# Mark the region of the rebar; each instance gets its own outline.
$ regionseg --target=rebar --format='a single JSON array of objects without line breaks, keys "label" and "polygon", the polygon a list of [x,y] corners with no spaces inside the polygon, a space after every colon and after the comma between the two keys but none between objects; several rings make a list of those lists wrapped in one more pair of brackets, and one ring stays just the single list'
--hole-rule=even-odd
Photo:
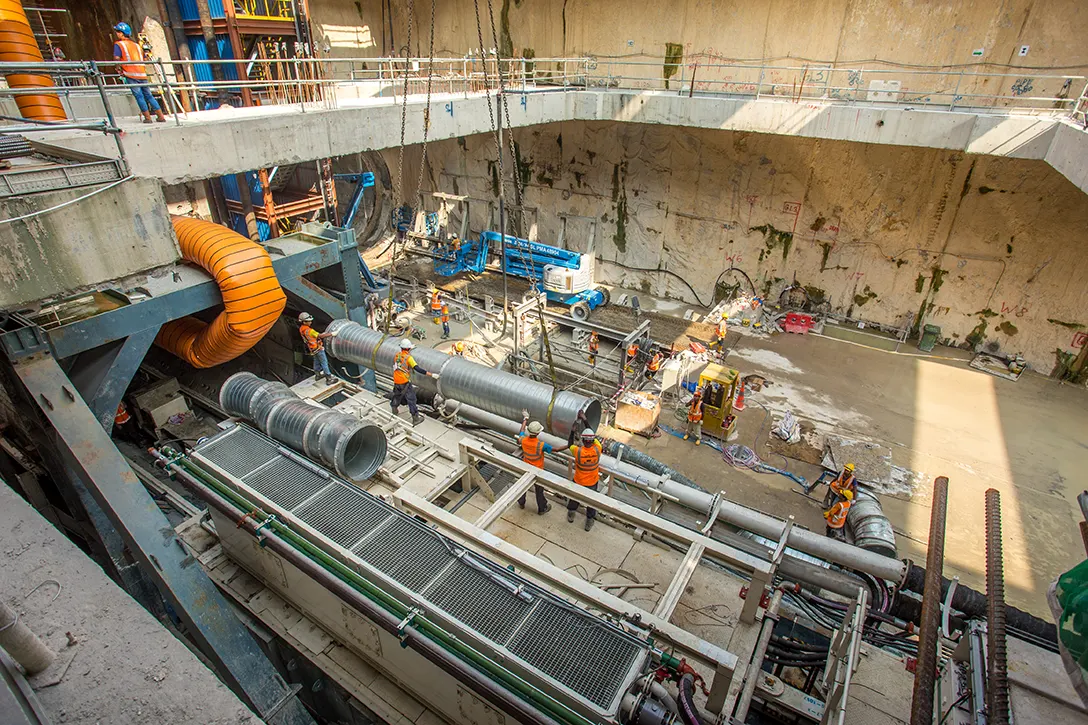
[{"label": "rebar", "polygon": [[992,488],[985,491],[987,631],[987,691],[986,696],[989,725],[1008,725],[1010,721],[1009,710],[1009,687],[1007,669],[1006,608],[1004,591],[1003,558],[1000,493]]},{"label": "rebar", "polygon": [[934,718],[934,685],[936,680],[942,580],[947,502],[948,478],[940,476],[934,482],[925,582],[924,588],[917,660],[911,710],[911,725],[932,725]]}]

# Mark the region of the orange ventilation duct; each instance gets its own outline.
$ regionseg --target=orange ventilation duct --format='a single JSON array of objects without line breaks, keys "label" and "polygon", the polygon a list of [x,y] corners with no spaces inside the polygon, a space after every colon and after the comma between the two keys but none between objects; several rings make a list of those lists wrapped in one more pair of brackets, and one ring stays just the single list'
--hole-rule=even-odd
[{"label": "orange ventilation duct", "polygon": [[199,265],[214,277],[222,293],[224,309],[209,325],[193,316],[166,323],[155,339],[156,344],[198,368],[212,367],[236,358],[260,341],[280,316],[286,304],[286,296],[279,284],[268,253],[264,248],[230,229],[217,224],[185,217],[174,216],[172,222],[185,260]]},{"label": "orange ventilation duct", "polygon": [[[25,12],[19,0],[0,0],[0,62],[42,63],[43,59]],[[18,107],[24,118],[40,121],[64,121],[67,117],[59,97],[52,94],[27,94],[15,96]],[[54,83],[50,75],[23,73],[11,73],[6,76],[8,87],[17,88],[53,87]]]}]

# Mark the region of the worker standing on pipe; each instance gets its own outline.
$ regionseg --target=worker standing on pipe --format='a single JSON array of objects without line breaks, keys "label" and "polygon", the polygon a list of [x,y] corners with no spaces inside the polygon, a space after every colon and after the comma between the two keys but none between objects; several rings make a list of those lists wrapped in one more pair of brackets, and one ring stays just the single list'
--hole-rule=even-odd
[{"label": "worker standing on pipe", "polygon": [[115,36],[113,51],[114,60],[121,62],[119,69],[125,84],[129,85],[138,105],[143,123],[152,123],[151,112],[155,112],[155,120],[162,123],[166,120],[158,102],[154,97],[147,83],[148,78],[140,46],[131,39],[132,29],[127,23],[121,22],[114,26]]},{"label": "worker standing on pipe", "polygon": [[[602,445],[595,437],[595,432],[587,427],[581,434],[581,443],[577,445],[571,445],[570,452],[574,458],[574,471],[573,480],[576,484],[594,490],[598,490],[600,471],[599,470]],[[571,524],[580,505],[577,500],[571,497],[568,501],[567,521]],[[585,530],[589,531],[592,527],[597,514],[596,509],[587,506]]]},{"label": "worker standing on pipe", "polygon": [[833,538],[843,540],[845,539],[844,530],[848,512],[854,497],[849,489],[843,490],[841,498],[833,503],[828,509],[824,511],[824,516],[827,523],[827,536]]},{"label": "worker standing on pipe", "polygon": [[309,354],[313,355],[315,374],[331,383],[335,378],[330,368],[323,340],[336,336],[335,332],[319,333],[311,327],[314,317],[308,313],[304,312],[299,315],[298,320],[300,324],[299,331]]},{"label": "worker standing on pipe", "polygon": [[[539,468],[543,469],[545,462],[545,454],[553,451],[552,446],[540,440],[539,436],[543,429],[543,425],[538,421],[529,422],[529,412],[523,410],[523,420],[521,428],[517,436],[521,448],[523,461]],[[538,484],[534,484],[534,490],[538,515],[542,515],[551,510],[551,505],[547,502],[543,488]],[[525,508],[527,497],[527,492],[522,494],[518,501],[519,508]]]},{"label": "worker standing on pipe", "polygon": [[689,405],[687,415],[687,429],[683,439],[688,440],[693,434],[695,439],[695,445],[701,445],[701,435],[704,403],[701,389],[697,388]]},{"label": "worker standing on pipe", "polygon": [[449,316],[450,318],[448,304],[443,301],[441,305],[441,321],[443,330],[442,339],[447,339],[450,337]]},{"label": "worker standing on pipe", "polygon": [[392,375],[394,385],[391,400],[391,407],[394,415],[398,415],[400,406],[406,402],[409,407],[413,424],[417,425],[425,419],[418,412],[415,388],[410,380],[414,371],[431,377],[436,380],[440,377],[438,373],[429,373],[418,365],[411,354],[411,350],[416,346],[410,340],[405,339],[400,342],[400,351],[395,355]]}]

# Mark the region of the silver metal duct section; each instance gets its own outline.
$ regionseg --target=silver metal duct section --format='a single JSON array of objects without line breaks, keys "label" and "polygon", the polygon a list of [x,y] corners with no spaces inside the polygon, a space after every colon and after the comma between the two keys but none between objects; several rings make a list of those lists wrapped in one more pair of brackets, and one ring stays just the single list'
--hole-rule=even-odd
[{"label": "silver metal duct section", "polygon": [[877,495],[858,487],[857,495],[848,512],[846,523],[856,546],[887,556],[893,557],[897,554],[895,535],[892,525],[883,512]]},{"label": "silver metal duct section", "polygon": [[[894,537],[890,555],[826,537],[821,533],[795,526],[791,530],[788,545],[800,552],[900,584],[904,579],[908,570],[905,562],[895,558]],[[715,504],[715,495],[692,488],[624,461],[619,461],[609,456],[601,456],[601,467],[607,471],[615,471],[628,476],[651,489],[656,489],[674,499],[681,505],[705,516],[710,515]],[[776,542],[781,536],[785,525],[783,521],[756,510],[745,507],[720,496],[720,504],[717,520]],[[492,429],[513,436],[521,426],[468,405],[446,400],[447,410],[455,408],[459,416]],[[542,434],[541,439],[560,451],[566,447],[566,440]]]},{"label": "silver metal duct section", "polygon": [[[420,389],[441,395],[520,423],[523,408],[532,418],[541,422],[547,431],[565,439],[575,424],[579,413],[583,413],[593,429],[600,425],[601,409],[599,401],[567,391],[557,390],[548,385],[479,364],[429,348],[419,347],[412,351],[418,365],[429,372],[441,374],[438,381],[425,376],[417,376],[413,381]],[[337,333],[335,337],[325,340],[329,354],[340,360],[356,363],[387,375],[391,374],[394,357],[399,350],[400,338],[384,338],[383,334],[348,320],[334,320],[325,331]]]},{"label": "silver metal duct section", "polygon": [[240,372],[225,380],[220,392],[220,404],[228,413],[251,420],[268,435],[313,459],[323,463],[343,478],[355,482],[366,480],[375,474],[387,457],[387,440],[382,428],[361,421],[352,416],[300,398],[283,383],[266,381],[249,372]]}]

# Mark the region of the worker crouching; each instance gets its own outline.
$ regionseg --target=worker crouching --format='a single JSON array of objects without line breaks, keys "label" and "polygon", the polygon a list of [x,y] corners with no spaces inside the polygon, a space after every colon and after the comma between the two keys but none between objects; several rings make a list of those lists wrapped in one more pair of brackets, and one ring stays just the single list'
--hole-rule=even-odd
[{"label": "worker crouching", "polygon": [[[573,482],[579,485],[597,491],[599,483],[600,460],[602,445],[595,437],[595,432],[588,428],[582,432],[580,443],[570,446],[570,452],[574,459],[574,469]],[[568,503],[567,521],[572,523],[580,504],[573,498],[569,498]],[[597,514],[597,510],[587,505],[585,530],[589,531],[592,527]]]},{"label": "worker crouching", "polygon": [[[521,429],[517,436],[521,449],[523,461],[543,470],[545,462],[545,454],[552,452],[553,448],[538,437],[543,430],[543,425],[537,421],[529,422],[527,411],[523,411],[523,421]],[[543,488],[538,484],[533,485],[538,515],[543,515],[551,509],[551,505],[547,502]],[[520,507],[525,508],[527,497],[527,492],[522,494],[518,501]]]},{"label": "worker crouching", "polygon": [[852,491],[845,489],[842,494],[829,508],[824,511],[824,517],[827,523],[827,536],[833,538],[842,540],[846,538],[844,530],[848,513],[854,496]]},{"label": "worker crouching", "polygon": [[410,352],[416,346],[410,340],[405,339],[400,342],[400,350],[394,358],[393,370],[392,375],[394,384],[391,399],[391,408],[394,415],[398,415],[400,406],[407,403],[412,419],[413,424],[417,425],[425,419],[418,412],[415,387],[412,383],[412,377],[415,372],[431,377],[435,380],[439,379],[439,375],[425,370],[418,365]]}]

